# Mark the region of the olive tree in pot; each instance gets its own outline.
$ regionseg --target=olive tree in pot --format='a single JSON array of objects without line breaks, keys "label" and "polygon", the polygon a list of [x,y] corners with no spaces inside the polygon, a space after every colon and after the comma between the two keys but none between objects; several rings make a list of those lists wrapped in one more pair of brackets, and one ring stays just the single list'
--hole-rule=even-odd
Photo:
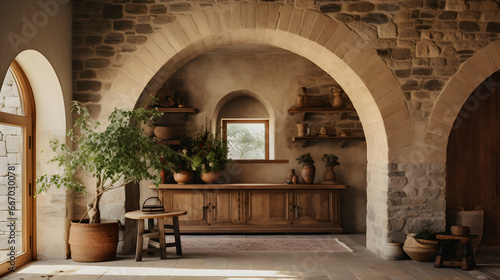
[{"label": "olive tree in pot", "polygon": [[[87,206],[87,211],[81,219],[73,222],[70,228],[69,241],[72,259],[86,262],[111,260],[115,258],[118,240],[118,221],[111,222],[101,221],[99,203],[103,194],[108,191],[122,187],[129,183],[144,180],[151,180],[157,185],[162,181],[158,174],[164,166],[161,159],[164,155],[172,151],[167,147],[157,145],[154,138],[149,138],[143,134],[139,124],[160,116],[163,114],[155,110],[147,110],[142,108],[131,111],[115,109],[109,117],[109,125],[102,131],[99,123],[90,119],[88,111],[75,101],[72,108],[81,116],[74,122],[74,128],[68,131],[68,135],[76,146],[73,150],[69,146],[54,140],[50,141],[51,148],[58,154],[48,162],[55,163],[62,167],[62,172],[50,175],[45,174],[37,178],[37,194],[41,193],[54,186],[58,188],[64,187],[87,195],[87,188],[82,181],[75,177],[76,173],[85,170],[95,178],[96,183],[93,187],[95,191],[94,199]],[[88,214],[89,220],[83,220]]]}]

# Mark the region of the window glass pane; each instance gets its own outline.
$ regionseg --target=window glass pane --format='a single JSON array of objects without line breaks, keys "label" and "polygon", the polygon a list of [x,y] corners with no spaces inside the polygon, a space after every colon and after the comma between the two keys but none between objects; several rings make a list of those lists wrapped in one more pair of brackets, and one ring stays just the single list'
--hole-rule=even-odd
[{"label": "window glass pane", "polygon": [[10,261],[16,256],[24,252],[22,230],[23,223],[22,208],[24,204],[22,200],[24,187],[23,186],[24,160],[23,129],[19,127],[6,125],[0,125],[0,262]]},{"label": "window glass pane", "polygon": [[24,109],[22,103],[21,96],[17,80],[14,74],[11,69],[9,69],[3,81],[0,93],[0,111],[2,112],[19,115],[24,115]]},{"label": "window glass pane", "polygon": [[265,123],[227,123],[227,138],[229,150],[228,156],[233,159],[265,159]]}]

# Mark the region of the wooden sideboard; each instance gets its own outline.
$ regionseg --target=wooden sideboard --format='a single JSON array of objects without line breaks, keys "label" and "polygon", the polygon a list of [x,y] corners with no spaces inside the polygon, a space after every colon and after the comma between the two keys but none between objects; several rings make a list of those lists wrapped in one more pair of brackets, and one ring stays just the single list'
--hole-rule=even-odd
[{"label": "wooden sideboard", "polygon": [[[158,188],[159,196],[163,203],[166,211],[173,211],[186,210],[188,214],[179,218],[182,233],[295,233],[318,232],[338,233],[342,232],[340,217],[340,190],[347,188],[345,185],[301,184],[242,184],[160,184]],[[149,187],[156,189],[154,185]]]}]

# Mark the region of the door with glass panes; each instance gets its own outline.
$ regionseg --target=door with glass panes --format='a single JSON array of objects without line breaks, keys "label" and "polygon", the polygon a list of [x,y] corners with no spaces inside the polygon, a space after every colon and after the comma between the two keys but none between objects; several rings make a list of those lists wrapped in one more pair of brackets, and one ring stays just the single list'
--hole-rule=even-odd
[{"label": "door with glass panes", "polygon": [[33,243],[33,167],[32,163],[34,138],[33,134],[33,118],[34,112],[32,92],[27,79],[18,63],[14,61],[8,70],[3,81],[0,93],[0,275],[17,268],[23,264],[32,260],[34,256]]}]

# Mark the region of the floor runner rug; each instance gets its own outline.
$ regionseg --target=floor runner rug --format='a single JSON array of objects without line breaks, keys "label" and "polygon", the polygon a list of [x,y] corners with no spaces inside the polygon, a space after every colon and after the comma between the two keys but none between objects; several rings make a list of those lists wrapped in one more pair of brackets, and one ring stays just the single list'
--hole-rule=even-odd
[{"label": "floor runner rug", "polygon": [[353,250],[336,238],[318,238],[310,239],[306,238],[288,239],[275,239],[253,238],[182,238],[182,246],[183,252],[353,252]]}]

